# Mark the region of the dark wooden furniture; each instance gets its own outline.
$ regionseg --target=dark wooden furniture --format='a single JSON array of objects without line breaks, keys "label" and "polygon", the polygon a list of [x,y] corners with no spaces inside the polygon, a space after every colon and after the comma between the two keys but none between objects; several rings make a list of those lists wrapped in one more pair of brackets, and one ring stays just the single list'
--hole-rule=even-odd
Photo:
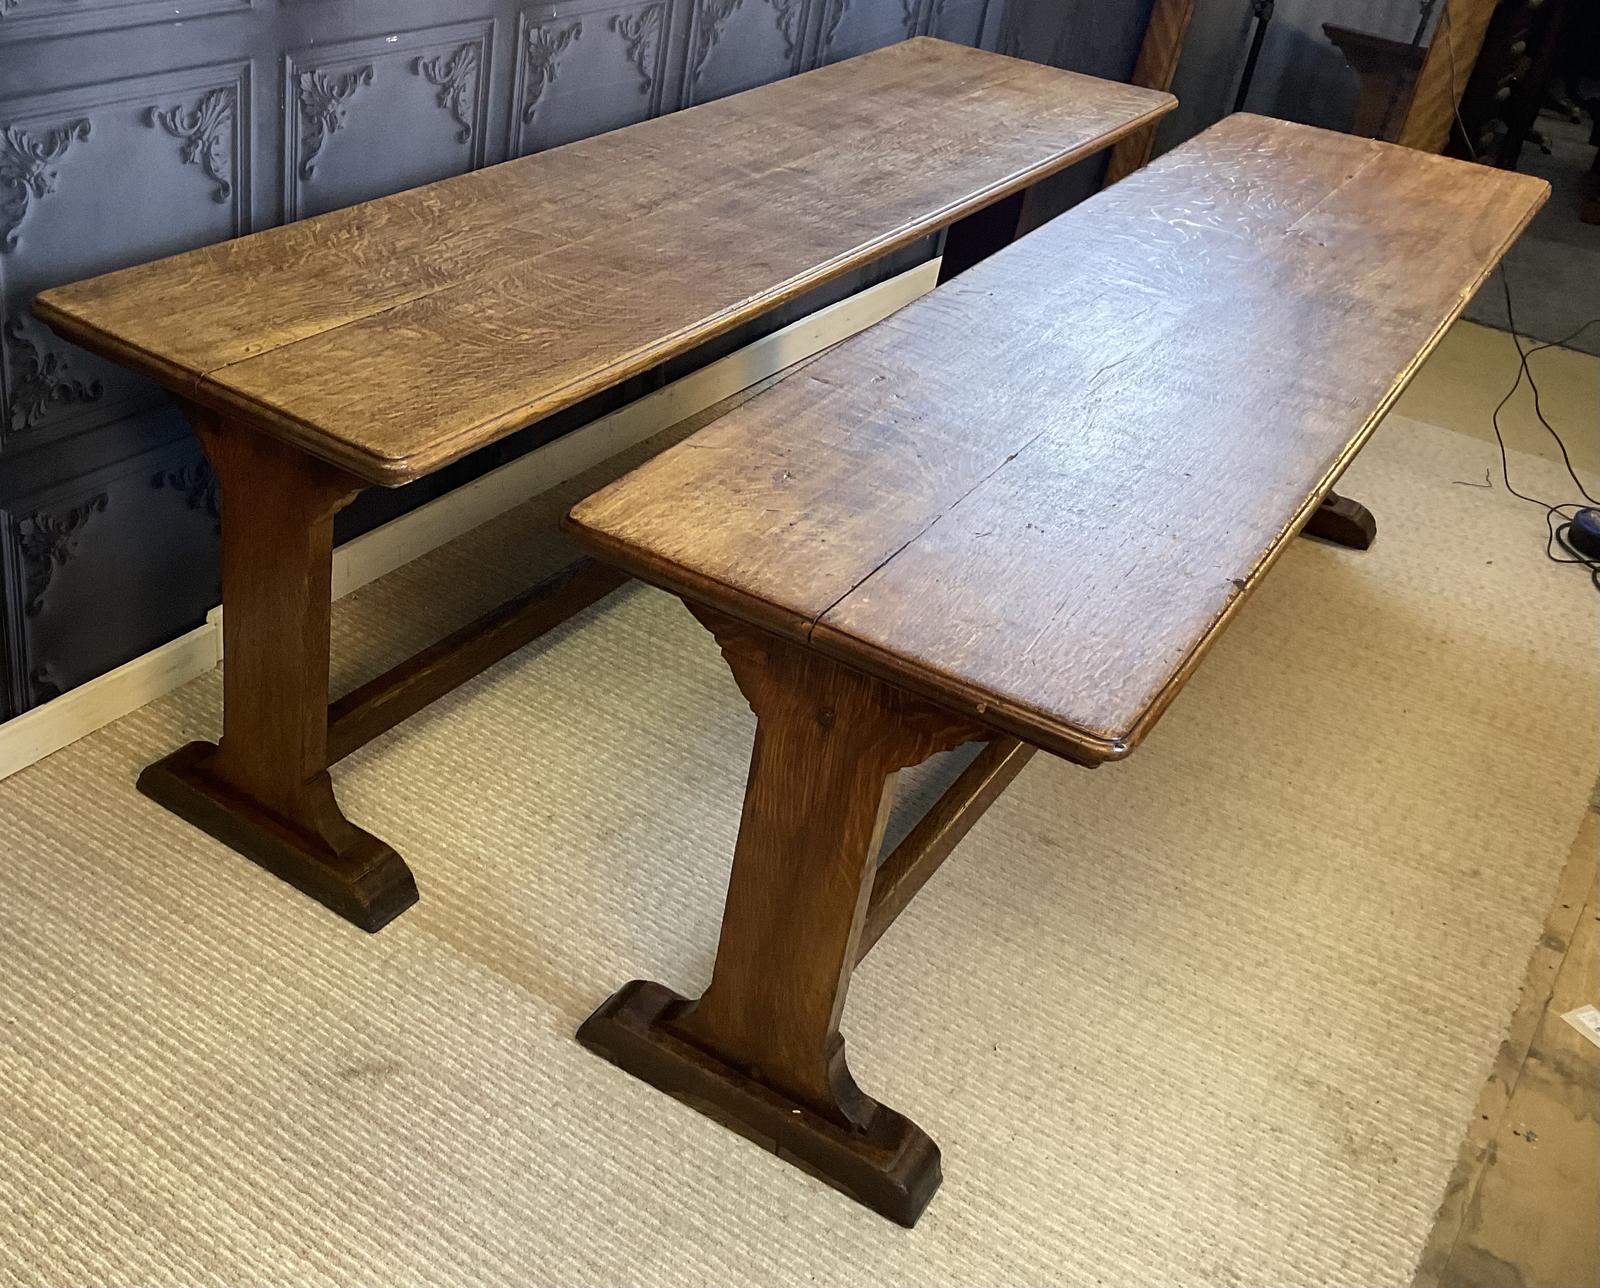
[{"label": "dark wooden furniture", "polygon": [[[1533,132],[1567,46],[1569,18],[1577,10],[1569,0],[1504,0],[1494,9],[1476,61],[1464,83],[1459,106],[1459,122],[1452,134],[1449,153],[1510,169],[1517,169],[1523,145]],[[1587,2],[1577,7],[1592,8]]]},{"label": "dark wooden furniture", "polygon": [[1444,0],[1395,141],[1421,151],[1440,152],[1446,148],[1455,129],[1456,112],[1483,45],[1489,26],[1500,0]]},{"label": "dark wooden furniture", "polygon": [[[1171,88],[1179,63],[1184,43],[1194,12],[1196,0],[1154,0],[1131,78],[1131,84],[1165,91]],[[1103,186],[1108,186],[1148,163],[1157,141],[1157,124],[1152,124],[1118,142],[1110,152]]]},{"label": "dark wooden furniture", "polygon": [[1427,53],[1427,47],[1325,22],[1323,32],[1359,77],[1359,90],[1355,116],[1349,132],[1365,137],[1393,140],[1402,125]]},{"label": "dark wooden furniture", "polygon": [[928,39],[919,40],[583,142],[271,231],[44,293],[34,307],[41,318],[74,341],[160,382],[181,399],[222,485],[226,713],[220,744],[192,743],[144,772],[142,790],[360,925],[375,931],[417,898],[413,876],[394,849],[348,821],[335,801],[329,765],[620,583],[619,573],[589,562],[331,705],[328,700],[332,516],[365,487],[402,485],[689,349],[818,285],[946,227],[950,254],[971,263],[1012,235],[988,210],[1170,110],[1171,97]]},{"label": "dark wooden furniture", "polygon": [[[680,595],[716,638],[759,722],[712,983],[695,1002],[648,981],[629,984],[584,1023],[587,1046],[896,1220],[913,1224],[940,1180],[938,1149],[922,1130],[856,1086],[839,1028],[852,968],[1036,747],[1088,767],[1124,758],[1139,745],[1261,578],[1299,531],[1362,547],[1372,539],[1370,515],[1329,491],[1445,330],[1549,192],[1543,182],[1308,127],[1236,115],[828,354],[575,508],[567,523],[574,535],[629,573]],[[933,812],[880,867],[877,856],[897,771],[960,743],[988,744]]]}]

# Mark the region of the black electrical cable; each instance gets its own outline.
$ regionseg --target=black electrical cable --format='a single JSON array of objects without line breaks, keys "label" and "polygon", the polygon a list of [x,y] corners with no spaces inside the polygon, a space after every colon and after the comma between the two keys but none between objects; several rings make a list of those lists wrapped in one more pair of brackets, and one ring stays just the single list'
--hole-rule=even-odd
[{"label": "black electrical cable", "polygon": [[[1509,494],[1544,509],[1547,528],[1546,557],[1554,563],[1583,565],[1589,572],[1594,589],[1600,592],[1600,562],[1575,549],[1568,539],[1575,513],[1584,508],[1583,502],[1551,503],[1516,490],[1509,477],[1509,458],[1499,419],[1502,410],[1512,400],[1526,376],[1533,396],[1535,416],[1556,443],[1569,476],[1586,502],[1598,504],[1575,470],[1563,438],[1544,414],[1539,389],[1528,360],[1533,354],[1546,349],[1568,345],[1590,327],[1600,325],[1600,318],[1590,319],[1559,341],[1544,342],[1525,350],[1522,337],[1516,326],[1509,277],[1502,259],[1499,270],[1507,311],[1507,327],[1519,354],[1519,366],[1515,382],[1493,411],[1492,422],[1501,460],[1503,482]],[[1460,113],[1451,4],[1446,0],[1438,26],[1445,39],[1449,60],[1455,123],[1471,160],[1478,161],[1478,155]],[[1558,547],[1567,557],[1557,553]]]},{"label": "black electrical cable", "polygon": [[[1592,319],[1557,341],[1542,343],[1524,350],[1521,335],[1515,328],[1508,280],[1501,265],[1502,283],[1506,294],[1509,329],[1520,356],[1519,368],[1514,383],[1496,406],[1491,419],[1501,461],[1503,482],[1509,495],[1544,509],[1547,528],[1546,557],[1556,563],[1581,565],[1589,570],[1594,588],[1600,592],[1600,562],[1575,549],[1567,539],[1575,513],[1585,507],[1583,502],[1553,503],[1518,490],[1509,477],[1509,455],[1500,423],[1500,414],[1520,388],[1525,376],[1533,394],[1536,418],[1556,442],[1569,475],[1586,501],[1595,501],[1573,466],[1564,441],[1544,413],[1537,384],[1529,360],[1533,354],[1552,348],[1565,346],[1591,327],[1600,325],[1600,318]],[[1558,547],[1568,558],[1557,553]]]},{"label": "black electrical cable", "polygon": [[1496,437],[1500,440],[1503,468],[1505,464],[1505,448],[1499,432],[1498,417],[1500,411],[1519,388],[1523,377],[1527,377],[1533,397],[1536,418],[1556,443],[1567,472],[1582,497],[1591,504],[1600,503],[1587,489],[1574,468],[1565,442],[1544,414],[1539,389],[1528,360],[1533,354],[1554,347],[1565,347],[1592,326],[1600,325],[1600,318],[1591,319],[1559,341],[1541,343],[1528,351],[1523,349],[1522,336],[1516,326],[1508,276],[1502,263],[1500,273],[1507,311],[1508,329],[1518,350],[1521,361],[1517,379],[1509,393],[1496,408],[1495,417]]}]

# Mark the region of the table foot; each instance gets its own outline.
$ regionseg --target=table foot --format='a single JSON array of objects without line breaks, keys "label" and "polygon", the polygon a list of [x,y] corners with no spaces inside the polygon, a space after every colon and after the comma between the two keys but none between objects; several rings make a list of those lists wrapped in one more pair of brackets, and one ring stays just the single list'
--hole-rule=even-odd
[{"label": "table foot", "polygon": [[609,999],[579,1028],[578,1041],[611,1063],[744,1136],[876,1212],[906,1227],[913,1226],[941,1183],[940,1153],[933,1140],[910,1120],[864,1095],[858,1109],[861,1126],[842,1127],[744,1074],[674,1034],[671,1025],[692,1004],[658,983],[634,980]]},{"label": "table foot", "polygon": [[1302,529],[1302,535],[1314,537],[1353,549],[1364,550],[1369,549],[1376,537],[1376,522],[1371,512],[1358,502],[1330,491]]},{"label": "table foot", "polygon": [[690,1003],[655,984],[635,983],[622,990],[582,1027],[580,1040],[626,1070],[731,1127],[881,1214],[908,1226],[915,1222],[940,1182],[938,1150],[924,1132],[862,1091],[849,1070],[840,1023],[863,935],[897,772],[984,732],[969,722],[828,658],[708,608],[690,603],[691,611],[711,630],[757,719],[755,743],[711,983],[701,997]]},{"label": "table foot", "polygon": [[417,901],[418,892],[411,872],[399,855],[383,841],[350,823],[339,811],[330,786],[307,794],[319,803],[302,818],[290,820],[260,805],[214,772],[211,763],[219,748],[204,741],[191,743],[145,769],[137,782],[141,792],[368,932],[376,932]]}]

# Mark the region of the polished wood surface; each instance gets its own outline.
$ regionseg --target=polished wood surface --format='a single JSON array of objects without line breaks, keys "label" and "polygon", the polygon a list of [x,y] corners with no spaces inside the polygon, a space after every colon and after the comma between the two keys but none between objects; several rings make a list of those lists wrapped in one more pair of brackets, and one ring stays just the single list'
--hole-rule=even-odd
[{"label": "polished wood surface", "polygon": [[242,239],[43,293],[36,313],[63,334],[198,401],[281,437],[375,485],[405,482],[678,354],[809,289],[941,228],[1100,149],[1172,108],[1171,97],[923,37],[752,91],[520,160]]},{"label": "polished wood surface", "polygon": [[1123,757],[1145,735],[1249,589],[1304,524],[1441,335],[1548,194],[1544,182],[1339,134],[1239,114],[841,346],[577,507],[568,524],[579,538],[635,575],[859,666],[1016,737],[1085,764]]}]

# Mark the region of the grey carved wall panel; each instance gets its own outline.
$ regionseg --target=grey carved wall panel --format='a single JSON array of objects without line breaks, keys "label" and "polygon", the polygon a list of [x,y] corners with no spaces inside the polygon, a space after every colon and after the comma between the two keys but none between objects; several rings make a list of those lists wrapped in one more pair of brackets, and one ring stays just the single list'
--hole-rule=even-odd
[{"label": "grey carved wall panel", "polygon": [[666,99],[675,7],[666,0],[581,0],[563,5],[543,5],[523,11],[518,17],[516,79],[512,100],[510,154],[518,156],[638,122],[662,112]]},{"label": "grey carved wall panel", "polygon": [[[216,598],[218,514],[215,484],[180,416],[164,394],[59,339],[30,316],[29,301],[45,287],[203,245],[549,147],[753,86],[922,32],[994,47],[1006,0],[182,0],[0,0],[0,719],[44,701],[197,624]],[[365,495],[340,522],[346,535],[420,502],[540,441],[541,427],[414,489]],[[633,381],[619,400],[686,367]]]},{"label": "grey carved wall panel", "polygon": [[195,568],[194,552],[214,550],[218,518],[214,481],[179,441],[0,506],[5,541],[3,564],[6,599],[12,610],[8,622],[8,699],[19,710],[46,700],[175,635],[174,623],[197,624],[217,598],[216,573]]},{"label": "grey carved wall panel", "polygon": [[0,102],[0,266],[5,276],[0,301],[0,360],[4,397],[0,401],[0,457],[21,450],[44,450],[65,437],[151,407],[159,395],[114,367],[66,344],[32,319],[28,306],[33,294],[54,282],[86,276],[250,231],[248,166],[249,65],[234,63],[103,81],[93,86],[37,96],[26,103]]},{"label": "grey carved wall panel", "polygon": [[[125,27],[171,22],[175,7],[170,0],[0,0],[0,19],[6,19],[0,34],[0,44],[52,36],[109,30]],[[203,16],[250,9],[252,0],[187,0],[182,6],[184,17],[192,19]]]},{"label": "grey carved wall panel", "polygon": [[927,0],[899,0],[899,4],[867,5],[846,0],[823,0],[822,9],[818,61],[824,63],[837,61],[883,45],[926,33],[929,11]]},{"label": "grey carved wall panel", "polygon": [[482,165],[486,156],[487,75],[490,67],[495,24],[492,20],[398,33],[383,33],[290,51],[283,58],[284,219],[294,220],[461,173]]},{"label": "grey carved wall panel", "polygon": [[1084,73],[1125,80],[1130,76],[1152,5],[1150,0],[1131,0],[1118,4],[1064,4],[1057,0],[1013,0],[1006,6],[999,46],[1002,52]]},{"label": "grey carved wall panel", "polygon": [[[999,47],[1001,52],[1087,74],[1122,80],[1130,78],[1152,7],[1152,0],[1126,0],[1119,4],[1063,4],[1058,0],[1008,0],[1002,20]],[[1035,225],[1057,215],[1095,192],[1101,185],[1105,163],[1103,155],[1056,176],[1040,186],[1030,213]]]},{"label": "grey carved wall panel", "polygon": [[[804,70],[814,59],[808,58],[808,40],[819,0],[693,0],[688,41],[684,102],[688,104],[710,100]],[[898,5],[901,0],[872,0],[877,5]]]}]

